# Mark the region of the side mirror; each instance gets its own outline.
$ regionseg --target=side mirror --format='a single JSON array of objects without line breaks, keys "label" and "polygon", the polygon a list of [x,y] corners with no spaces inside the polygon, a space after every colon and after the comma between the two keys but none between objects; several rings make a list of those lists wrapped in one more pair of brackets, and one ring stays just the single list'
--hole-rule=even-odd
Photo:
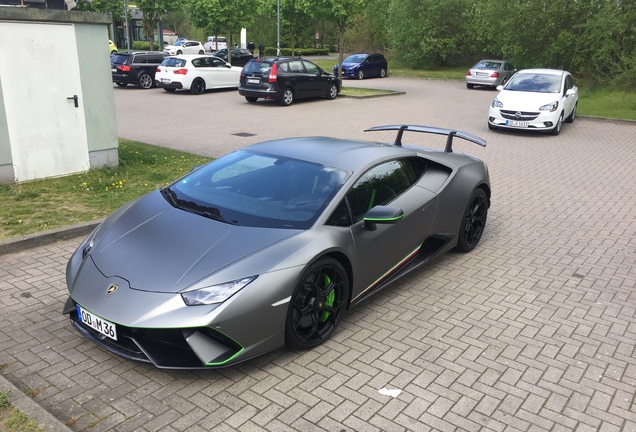
[{"label": "side mirror", "polygon": [[566,95],[567,96],[572,96],[576,94],[576,90],[575,92],[574,88],[571,88],[567,90]]},{"label": "side mirror", "polygon": [[502,90],[504,86],[502,85],[500,85],[495,88],[499,91],[500,91]]},{"label": "side mirror", "polygon": [[377,228],[376,224],[393,224],[399,222],[404,217],[404,213],[402,209],[396,207],[382,206],[375,206],[366,213],[363,219],[364,221],[364,230],[375,231]]}]

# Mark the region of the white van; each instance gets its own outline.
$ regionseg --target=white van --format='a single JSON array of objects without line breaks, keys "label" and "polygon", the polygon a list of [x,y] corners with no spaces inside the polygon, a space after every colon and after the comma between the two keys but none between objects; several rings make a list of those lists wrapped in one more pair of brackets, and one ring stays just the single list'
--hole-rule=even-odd
[{"label": "white van", "polygon": [[204,45],[205,52],[214,52],[218,50],[227,48],[226,38],[221,36],[208,36]]}]

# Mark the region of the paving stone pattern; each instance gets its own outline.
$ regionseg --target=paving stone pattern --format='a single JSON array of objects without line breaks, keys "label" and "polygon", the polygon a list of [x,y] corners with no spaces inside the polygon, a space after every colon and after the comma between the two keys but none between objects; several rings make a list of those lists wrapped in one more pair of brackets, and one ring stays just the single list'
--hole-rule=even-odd
[{"label": "paving stone pattern", "polygon": [[[388,77],[345,84],[406,91],[405,95],[380,98],[300,101],[288,108],[262,102],[249,104],[234,91],[211,92],[200,96],[130,88],[114,88],[120,136],[216,157],[249,143],[286,136],[323,135],[392,141],[393,135],[361,132],[373,125],[404,123],[456,127],[486,138],[488,148],[457,142],[456,149],[480,156],[489,164],[493,193],[487,228],[480,246],[470,254],[449,253],[349,312],[332,340],[310,351],[279,350],[239,366],[218,370],[168,371],[117,357],[91,344],[74,331],[61,312],[66,297],[65,264],[81,239],[76,238],[0,257],[0,373],[74,431],[573,431],[636,431],[636,350],[636,124],[578,118],[557,136],[488,131],[486,121],[488,105],[496,93],[488,90],[467,90],[463,83]],[[379,389],[402,390],[397,397],[381,395]],[[426,137],[415,136],[406,140],[427,146]]]}]

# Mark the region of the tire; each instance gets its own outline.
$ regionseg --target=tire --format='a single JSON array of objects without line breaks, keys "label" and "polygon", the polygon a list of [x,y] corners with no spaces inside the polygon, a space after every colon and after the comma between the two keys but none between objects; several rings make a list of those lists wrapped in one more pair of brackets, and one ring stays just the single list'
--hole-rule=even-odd
[{"label": "tire", "polygon": [[178,55],[182,55],[184,53],[180,50],[178,50],[176,54]]},{"label": "tire", "polygon": [[469,89],[473,89],[474,87],[474,85],[472,84],[466,83],[466,87]]},{"label": "tire", "polygon": [[577,102],[571,113],[565,120],[566,123],[573,123],[576,117],[576,113],[578,104],[578,102]]},{"label": "tire", "polygon": [[387,73],[386,69],[385,68],[381,68],[380,73],[380,77],[382,78],[386,77]]},{"label": "tire", "polygon": [[153,87],[154,81],[150,74],[146,73],[142,73],[138,78],[138,86],[144,89],[149,89]]},{"label": "tire", "polygon": [[253,103],[257,101],[258,98],[254,97],[252,97],[246,96],[245,98],[247,102]]},{"label": "tire", "polygon": [[176,89],[174,88],[163,88],[164,91],[171,93],[176,91]]},{"label": "tire", "polygon": [[555,136],[560,134],[562,126],[563,120],[563,113],[561,113],[558,119],[556,126],[552,129],[550,133]]},{"label": "tire", "polygon": [[331,84],[327,97],[328,99],[332,100],[336,99],[336,98],[338,94],[338,88],[336,84]]},{"label": "tire", "polygon": [[196,95],[200,95],[204,93],[205,89],[205,83],[202,79],[198,78],[193,81],[193,82],[190,89],[190,93]]},{"label": "tire", "polygon": [[294,93],[292,89],[288,87],[284,90],[283,95],[279,102],[280,104],[284,106],[288,106],[292,104],[294,100]]},{"label": "tire", "polygon": [[197,53],[200,55],[204,54],[204,50],[201,50]]},{"label": "tire", "polygon": [[361,69],[360,69],[357,74],[357,78],[360,80],[364,79],[364,71]]},{"label": "tire", "polygon": [[120,87],[126,87],[127,85],[127,83],[120,82],[116,82],[116,84]]},{"label": "tire", "polygon": [[473,250],[479,242],[483,233],[487,221],[488,205],[488,200],[486,194],[483,189],[477,189],[472,193],[464,212],[459,230],[458,241],[456,249],[463,252],[468,252]]},{"label": "tire", "polygon": [[300,348],[305,349],[314,347],[322,343],[331,337],[335,331],[346,309],[349,296],[349,283],[347,274],[343,266],[333,258],[325,257],[311,265],[303,272],[299,284],[294,290],[287,314],[285,330],[286,345],[293,348]]}]

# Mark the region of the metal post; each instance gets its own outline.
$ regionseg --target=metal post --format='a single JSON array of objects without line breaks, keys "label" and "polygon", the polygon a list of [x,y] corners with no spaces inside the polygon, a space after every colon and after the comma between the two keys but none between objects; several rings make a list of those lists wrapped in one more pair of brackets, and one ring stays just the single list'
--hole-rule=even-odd
[{"label": "metal post", "polygon": [[126,28],[125,36],[126,38],[127,51],[131,51],[130,40],[130,31],[128,17],[128,11],[127,0],[124,0],[124,12]]},{"label": "metal post", "polygon": [[277,0],[277,56],[280,56],[280,0]]}]

